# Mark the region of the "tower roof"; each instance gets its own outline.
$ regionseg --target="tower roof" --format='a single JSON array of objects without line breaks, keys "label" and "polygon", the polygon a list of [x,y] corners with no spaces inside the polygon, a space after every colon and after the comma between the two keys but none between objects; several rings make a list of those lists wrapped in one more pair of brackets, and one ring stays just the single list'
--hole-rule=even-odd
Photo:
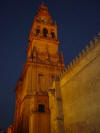
[{"label": "tower roof", "polygon": [[45,23],[52,24],[52,18],[50,14],[49,13],[48,8],[43,2],[39,7],[35,17],[35,21],[41,22]]}]

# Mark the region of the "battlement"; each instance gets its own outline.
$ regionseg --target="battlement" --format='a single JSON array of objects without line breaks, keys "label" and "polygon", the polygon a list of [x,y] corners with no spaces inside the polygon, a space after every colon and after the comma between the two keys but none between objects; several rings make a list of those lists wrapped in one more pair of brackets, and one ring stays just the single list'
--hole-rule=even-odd
[{"label": "battlement", "polygon": [[95,59],[96,53],[94,50],[96,49],[96,47],[99,51],[100,49],[97,48],[98,46],[99,44],[100,46],[100,33],[98,33],[98,36],[94,37],[94,38],[93,42],[92,40],[90,40],[90,44],[88,45],[86,45],[85,49],[82,49],[81,54],[80,52],[78,56],[75,56],[77,57],[73,59],[71,63],[70,61],[70,64],[66,67],[65,71],[62,72],[60,76],[60,80],[61,79],[66,75],[68,80],[70,76],[71,77],[77,73],[78,72],[82,70],[80,69],[82,69],[92,60],[93,60],[94,57]]}]

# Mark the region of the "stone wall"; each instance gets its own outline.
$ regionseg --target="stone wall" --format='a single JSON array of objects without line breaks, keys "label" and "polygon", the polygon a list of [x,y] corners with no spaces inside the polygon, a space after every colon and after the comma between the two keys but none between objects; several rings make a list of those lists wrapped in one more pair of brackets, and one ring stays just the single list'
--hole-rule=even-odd
[{"label": "stone wall", "polygon": [[65,72],[61,78],[60,85],[62,97],[63,105],[64,116],[65,132],[68,133],[100,133],[100,39],[96,38],[98,39],[95,39],[95,44],[91,45],[94,47],[92,48],[90,48],[89,52],[82,57],[81,58],[78,62],[71,67]]}]

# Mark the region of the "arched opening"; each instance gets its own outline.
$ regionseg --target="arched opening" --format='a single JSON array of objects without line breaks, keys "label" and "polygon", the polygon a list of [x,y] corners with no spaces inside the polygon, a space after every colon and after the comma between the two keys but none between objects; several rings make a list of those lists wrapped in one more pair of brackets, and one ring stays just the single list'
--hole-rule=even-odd
[{"label": "arched opening", "polygon": [[43,30],[43,35],[44,37],[48,37],[48,31],[45,27]]},{"label": "arched opening", "polygon": [[40,35],[40,29],[36,29],[36,35]]},{"label": "arched opening", "polygon": [[53,32],[51,32],[51,38],[55,39],[53,38],[55,38],[55,33]]}]

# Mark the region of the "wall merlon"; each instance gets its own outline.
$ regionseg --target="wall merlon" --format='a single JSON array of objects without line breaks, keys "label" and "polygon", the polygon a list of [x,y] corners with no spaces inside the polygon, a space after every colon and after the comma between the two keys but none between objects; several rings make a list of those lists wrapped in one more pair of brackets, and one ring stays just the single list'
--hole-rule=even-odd
[{"label": "wall merlon", "polygon": [[76,56],[75,61],[76,65],[79,61],[79,57],[77,56]]},{"label": "wall merlon", "polygon": [[87,54],[89,51],[89,46],[87,44],[86,47],[85,46],[86,49]]},{"label": "wall merlon", "polygon": [[79,60],[81,60],[83,56],[82,57],[82,53],[79,53],[78,57],[79,55]]},{"label": "wall merlon", "polygon": [[73,65],[72,61],[71,63],[70,61],[70,69],[72,69]]},{"label": "wall merlon", "polygon": [[93,49],[95,47],[95,43],[91,40],[90,41],[90,49]]},{"label": "wall merlon", "polygon": [[75,64],[75,59],[73,59],[73,62],[72,60],[73,63],[73,67]]},{"label": "wall merlon", "polygon": [[86,49],[82,49],[82,57],[83,57],[87,54],[85,50]]}]

